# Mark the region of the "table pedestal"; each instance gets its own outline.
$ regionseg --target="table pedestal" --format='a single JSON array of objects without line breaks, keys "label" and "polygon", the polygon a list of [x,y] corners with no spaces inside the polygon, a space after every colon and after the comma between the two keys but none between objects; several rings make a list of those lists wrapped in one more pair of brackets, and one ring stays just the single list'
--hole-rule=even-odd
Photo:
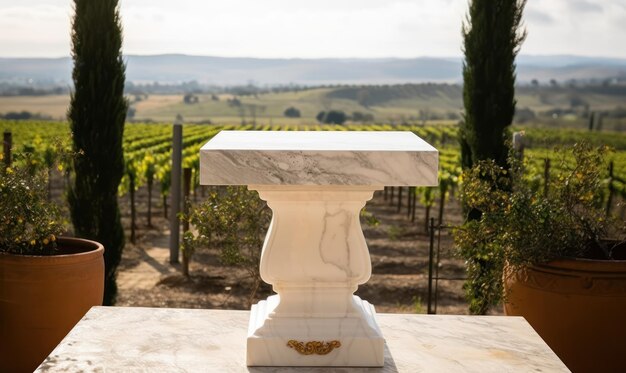
[{"label": "table pedestal", "polygon": [[249,185],[250,189],[258,191],[260,196],[274,212],[261,256],[260,273],[263,280],[272,285],[276,294],[252,307],[247,340],[247,365],[296,366],[383,366],[384,340],[374,318],[375,312],[372,305],[353,295],[359,284],[365,283],[371,275],[371,264],[368,250],[360,224],[359,214],[366,201],[372,198],[374,191],[383,188],[375,186],[311,186]]},{"label": "table pedestal", "polygon": [[371,262],[359,220],[360,211],[375,191],[387,186],[437,186],[438,151],[411,132],[401,131],[335,131],[222,131],[200,149],[200,183],[206,185],[248,185],[250,189],[257,190],[273,211],[273,219],[263,247],[259,272],[263,280],[272,285],[277,294],[253,307],[247,341],[247,365],[294,366],[382,366],[385,342],[375,320],[373,307],[352,294],[371,276]]}]

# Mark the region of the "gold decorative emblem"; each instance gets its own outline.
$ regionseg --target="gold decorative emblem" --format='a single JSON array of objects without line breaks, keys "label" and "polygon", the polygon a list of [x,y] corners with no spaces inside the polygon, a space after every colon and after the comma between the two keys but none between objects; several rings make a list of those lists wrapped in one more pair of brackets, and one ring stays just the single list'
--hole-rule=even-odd
[{"label": "gold decorative emblem", "polygon": [[314,341],[306,342],[306,343],[293,340],[288,340],[287,346],[294,349],[299,353],[305,355],[310,355],[314,354],[321,355],[325,355],[331,352],[333,349],[341,347],[341,343],[339,341],[335,340],[328,342]]}]

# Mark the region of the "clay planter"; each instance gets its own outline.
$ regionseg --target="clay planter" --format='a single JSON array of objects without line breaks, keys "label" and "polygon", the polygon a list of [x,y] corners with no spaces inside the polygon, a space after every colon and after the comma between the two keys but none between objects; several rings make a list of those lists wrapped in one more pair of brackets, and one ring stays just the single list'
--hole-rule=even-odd
[{"label": "clay planter", "polygon": [[37,256],[17,255],[0,253],[0,372],[32,372],[45,358],[92,306],[102,304],[104,287],[104,273],[103,246],[96,242],[74,238],[58,238],[60,255],[46,256]]},{"label": "clay planter", "polygon": [[505,280],[506,299],[505,310],[506,315],[523,316],[561,359],[574,372],[623,372],[626,361],[624,347],[626,343],[626,260],[607,261],[603,260],[564,259],[525,268]]}]

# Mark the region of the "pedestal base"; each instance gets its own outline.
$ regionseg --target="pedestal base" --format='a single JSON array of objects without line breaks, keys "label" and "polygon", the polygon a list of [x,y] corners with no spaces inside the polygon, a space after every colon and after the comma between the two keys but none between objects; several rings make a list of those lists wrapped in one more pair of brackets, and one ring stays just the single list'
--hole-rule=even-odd
[{"label": "pedestal base", "polygon": [[341,317],[317,317],[305,316],[291,317],[274,315],[273,311],[279,302],[279,296],[275,295],[252,306],[247,339],[247,366],[353,366],[382,367],[384,362],[384,340],[375,319],[375,311],[372,305],[356,296],[352,298],[358,312]]}]

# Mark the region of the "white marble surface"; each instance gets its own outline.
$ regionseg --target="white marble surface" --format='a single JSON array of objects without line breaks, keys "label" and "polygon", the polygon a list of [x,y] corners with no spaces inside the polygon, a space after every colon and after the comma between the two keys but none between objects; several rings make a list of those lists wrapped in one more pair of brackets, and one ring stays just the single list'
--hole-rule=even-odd
[{"label": "white marble surface", "polygon": [[405,131],[222,131],[200,149],[201,164],[200,183],[207,185],[357,185],[394,186],[418,186],[437,185],[438,151],[413,133]]},{"label": "white marble surface", "polygon": [[[252,307],[247,339],[246,360],[248,366],[308,366],[343,367],[347,366],[382,367],[384,363],[384,339],[376,322],[374,308],[367,302],[353,295],[354,313],[340,316],[314,317],[291,317],[274,313],[280,295],[274,295]],[[287,345],[287,341],[295,341],[304,344],[308,342],[337,343],[336,347],[330,353],[305,355]]]},{"label": "white marble surface", "polygon": [[385,337],[385,365],[381,368],[340,368],[246,367],[246,333],[250,312],[240,311],[102,307],[94,307],[39,367],[37,372],[279,372],[480,372],[567,372],[568,370],[523,318],[517,317],[378,314],[377,318]]},{"label": "white marble surface", "polygon": [[[371,276],[371,259],[360,224],[359,213],[367,200],[371,199],[376,188],[368,186],[262,186],[249,186],[258,191],[261,198],[267,201],[274,214],[263,247],[260,265],[260,273],[263,280],[272,286],[277,295],[253,307],[248,337],[247,361],[249,365],[296,366],[382,366],[384,353],[384,339],[376,323],[374,307],[353,295],[359,284],[365,283]],[[309,341],[333,340],[332,336],[340,336],[342,347],[332,354],[327,355],[305,356],[297,354],[284,354],[284,340]]]},{"label": "white marble surface", "polygon": [[[222,131],[200,149],[200,183],[214,185],[247,185],[266,200],[274,215],[262,250],[260,272],[262,279],[273,286],[278,295],[258,304],[253,308],[247,340],[247,365],[382,366],[384,354],[384,339],[376,323],[374,307],[353,295],[359,284],[365,283],[371,275],[371,264],[368,249],[360,226],[359,213],[374,192],[384,186],[403,185],[416,186],[437,185],[438,151],[411,132],[307,131]],[[306,342],[324,339],[333,335],[342,336],[342,347],[330,355],[284,355],[285,339]]]}]

